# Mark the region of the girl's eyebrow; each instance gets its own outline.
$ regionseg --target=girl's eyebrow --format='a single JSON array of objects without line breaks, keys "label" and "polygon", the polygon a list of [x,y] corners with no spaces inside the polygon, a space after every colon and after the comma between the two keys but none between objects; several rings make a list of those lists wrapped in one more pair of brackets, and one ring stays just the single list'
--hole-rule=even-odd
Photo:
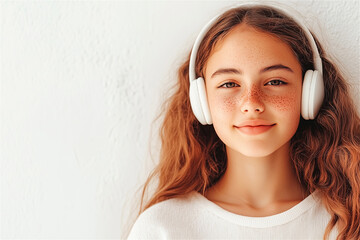
[{"label": "girl's eyebrow", "polygon": [[273,66],[266,67],[261,70],[260,69],[260,73],[262,73],[268,71],[274,70],[283,69],[287,71],[294,72],[290,67],[280,64],[275,64],[277,65],[271,65]]},{"label": "girl's eyebrow", "polygon": [[[231,73],[232,74],[237,74],[241,75],[242,73],[243,72],[239,69],[233,68],[221,68],[217,70],[211,75],[211,79],[212,78],[218,75]],[[295,72],[289,67],[281,64],[276,64],[264,68],[259,71],[261,73],[265,73],[263,72],[269,71],[281,69],[291,72]]]}]

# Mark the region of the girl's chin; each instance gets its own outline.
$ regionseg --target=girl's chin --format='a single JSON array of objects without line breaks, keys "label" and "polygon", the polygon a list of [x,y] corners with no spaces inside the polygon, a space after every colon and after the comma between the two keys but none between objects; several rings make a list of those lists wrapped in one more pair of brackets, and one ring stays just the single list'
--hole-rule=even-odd
[{"label": "girl's chin", "polygon": [[231,154],[235,156],[238,155],[242,157],[258,158],[262,158],[267,157],[273,154],[277,150],[276,148],[272,148],[264,147],[258,145],[256,146],[244,146],[240,148],[232,148],[227,147],[228,154],[230,150]]}]

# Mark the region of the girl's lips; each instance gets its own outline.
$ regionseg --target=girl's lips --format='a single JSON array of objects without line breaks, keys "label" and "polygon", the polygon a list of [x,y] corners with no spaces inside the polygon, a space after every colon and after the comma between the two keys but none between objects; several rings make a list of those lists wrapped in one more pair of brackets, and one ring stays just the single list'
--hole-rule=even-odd
[{"label": "girl's lips", "polygon": [[257,126],[251,126],[237,127],[237,129],[243,133],[250,135],[255,135],[263,133],[271,129],[274,125],[261,125]]},{"label": "girl's lips", "polygon": [[273,124],[268,121],[264,120],[249,120],[242,123],[238,126],[235,126],[239,131],[245,134],[250,135],[255,135],[263,133],[269,130],[274,126],[277,124]]},{"label": "girl's lips", "polygon": [[241,123],[238,125],[236,125],[236,127],[240,127],[255,126],[265,125],[264,126],[270,125],[274,125],[274,123],[266,120],[260,119],[253,119],[249,120],[246,120]]}]

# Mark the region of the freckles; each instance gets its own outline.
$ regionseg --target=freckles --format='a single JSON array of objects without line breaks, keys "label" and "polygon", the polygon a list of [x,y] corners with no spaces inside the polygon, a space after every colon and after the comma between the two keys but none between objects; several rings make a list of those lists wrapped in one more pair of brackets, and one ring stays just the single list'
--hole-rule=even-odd
[{"label": "freckles", "polygon": [[226,112],[231,112],[234,108],[236,106],[237,102],[236,98],[232,97],[227,97],[221,100],[222,102],[222,110],[224,110]]},{"label": "freckles", "polygon": [[273,106],[278,110],[281,111],[285,111],[289,112],[289,111],[293,112],[296,111],[297,107],[296,105],[295,107],[296,101],[296,96],[295,92],[289,92],[289,93],[283,96],[267,96],[266,98],[268,103],[269,103]]},{"label": "freckles", "polygon": [[257,98],[262,99],[266,96],[265,95],[262,91],[261,92],[259,88],[254,88],[250,93],[248,97],[251,99]]},{"label": "freckles", "polygon": [[252,102],[259,104],[262,100],[266,100],[267,97],[266,94],[257,87],[252,88],[254,89],[248,90],[247,91],[247,92],[241,96],[239,102],[247,101]]}]

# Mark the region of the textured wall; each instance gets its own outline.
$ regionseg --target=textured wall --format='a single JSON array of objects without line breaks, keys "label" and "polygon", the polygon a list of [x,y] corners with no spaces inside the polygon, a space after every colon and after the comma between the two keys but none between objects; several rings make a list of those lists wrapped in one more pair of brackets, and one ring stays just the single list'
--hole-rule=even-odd
[{"label": "textured wall", "polygon": [[[162,2],[86,1],[1,1],[1,11],[1,160],[1,200],[0,229],[2,238],[119,238],[126,233],[127,227],[135,213],[133,209],[137,202],[135,193],[153,165],[149,151],[150,144],[156,162],[158,143],[155,123],[153,133],[150,132],[152,121],[160,110],[160,104],[169,87],[174,83],[176,67],[184,60],[199,30],[205,22],[235,1]],[[337,58],[353,86],[353,94],[360,105],[359,90],[359,27],[359,1],[314,1],[289,2],[305,15],[309,23],[326,45],[326,50]]]}]

